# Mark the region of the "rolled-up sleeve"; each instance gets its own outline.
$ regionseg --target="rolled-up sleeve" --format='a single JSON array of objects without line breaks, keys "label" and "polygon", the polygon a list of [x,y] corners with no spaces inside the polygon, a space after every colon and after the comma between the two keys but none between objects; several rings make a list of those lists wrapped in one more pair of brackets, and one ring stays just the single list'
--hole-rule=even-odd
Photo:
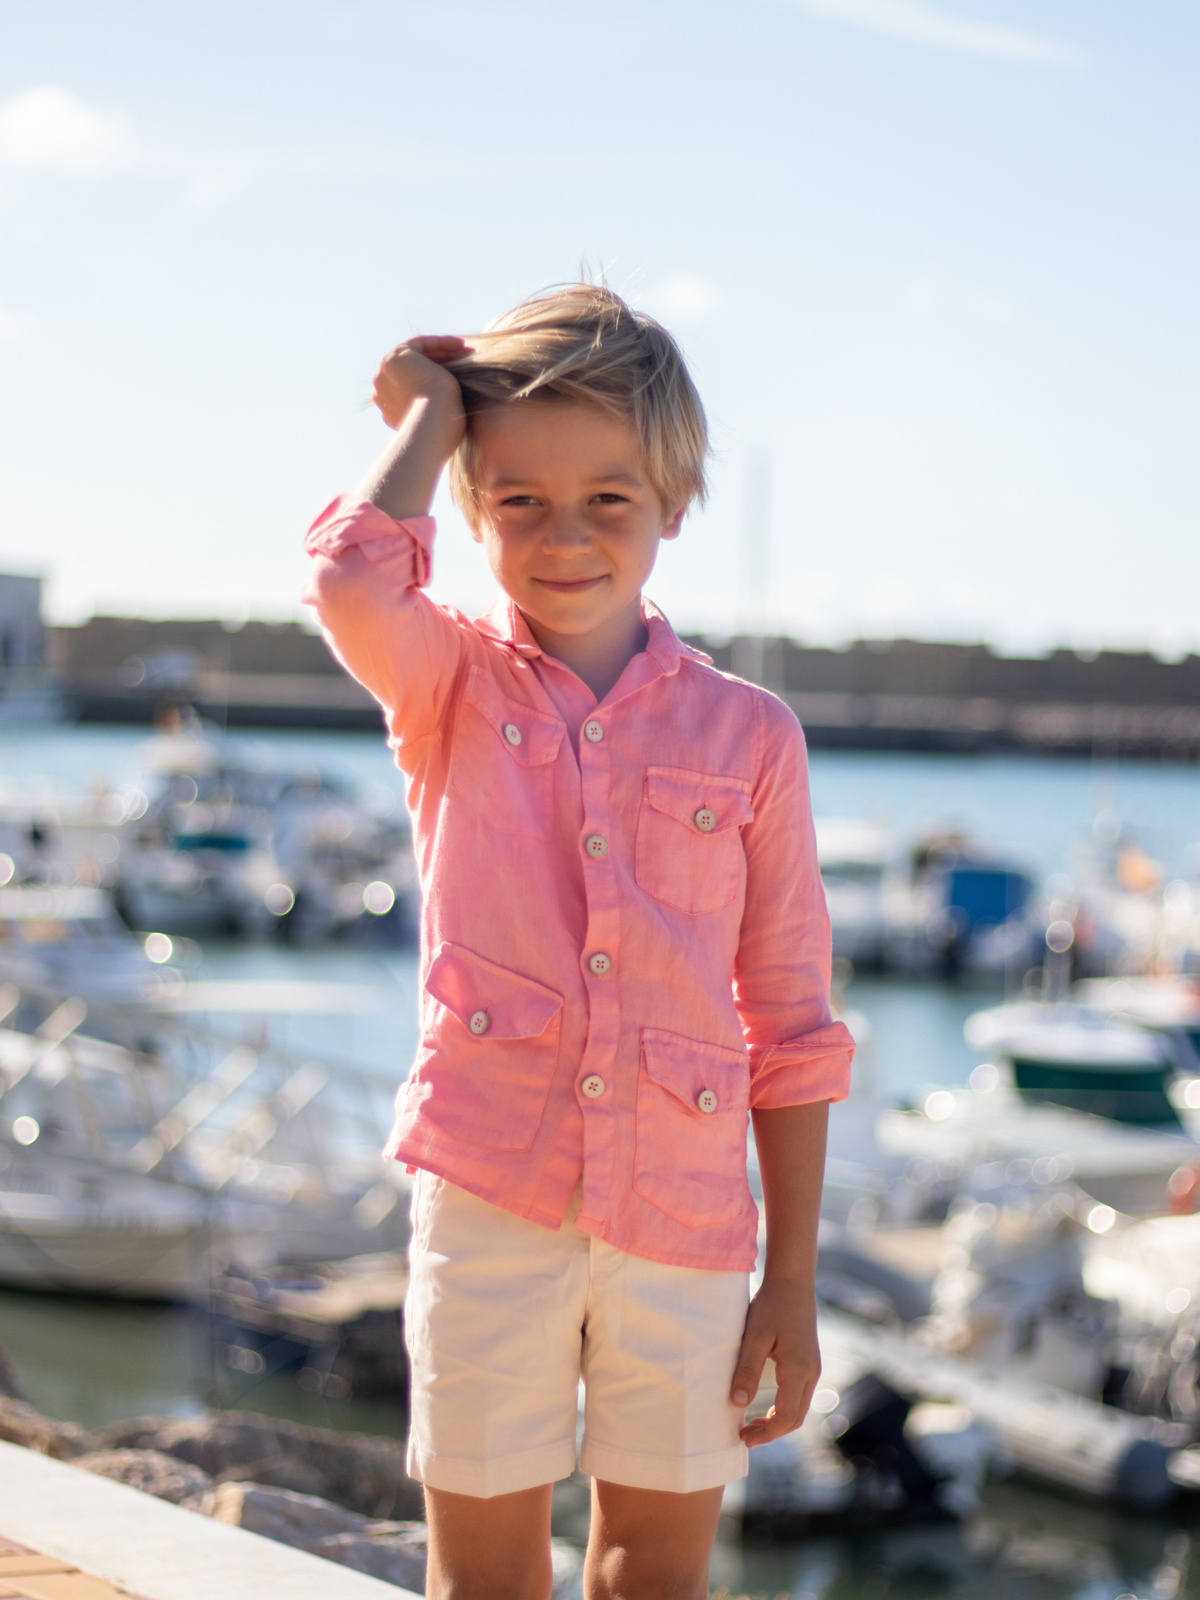
[{"label": "rolled-up sleeve", "polygon": [[315,609],[324,637],[338,660],[383,706],[391,743],[404,766],[404,750],[434,732],[442,719],[463,654],[462,631],[452,616],[420,592],[430,579],[435,523],[427,515],[396,521],[369,503],[350,496],[339,496],[317,517],[306,535],[305,547],[315,563],[301,598]]},{"label": "rolled-up sleeve", "polygon": [[817,859],[809,796],[806,754],[802,731],[791,712],[778,701],[755,695],[755,711],[760,720],[760,767],[753,799],[754,818],[742,832],[747,861],[747,891],[735,967],[734,994],[750,1058],[750,1107],[759,1110],[847,1097],[854,1042],[845,1024],[832,1020],[829,1005],[830,929]]}]

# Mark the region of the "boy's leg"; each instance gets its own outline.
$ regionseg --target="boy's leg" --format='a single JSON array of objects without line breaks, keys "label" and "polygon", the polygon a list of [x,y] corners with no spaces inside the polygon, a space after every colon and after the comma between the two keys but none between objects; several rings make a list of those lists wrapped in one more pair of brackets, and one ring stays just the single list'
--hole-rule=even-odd
[{"label": "boy's leg", "polygon": [[723,1492],[721,1487],[686,1493],[675,1493],[622,1486],[594,1479],[592,1487],[592,1517],[585,1571],[585,1600],[707,1600],[709,1557],[718,1522]]},{"label": "boy's leg", "polygon": [[425,1496],[429,1534],[426,1594],[429,1600],[549,1600],[552,1577],[549,1551],[551,1486],[547,1485],[485,1499],[426,1487]]}]

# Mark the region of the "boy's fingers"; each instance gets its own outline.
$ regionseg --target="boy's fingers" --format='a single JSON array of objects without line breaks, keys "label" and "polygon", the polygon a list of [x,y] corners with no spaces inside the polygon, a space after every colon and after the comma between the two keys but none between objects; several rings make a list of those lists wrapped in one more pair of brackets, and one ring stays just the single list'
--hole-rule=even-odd
[{"label": "boy's fingers", "polygon": [[750,1404],[758,1390],[764,1366],[772,1345],[772,1340],[747,1334],[743,1339],[731,1387],[731,1400],[735,1406],[744,1406]]},{"label": "boy's fingers", "polygon": [[805,1368],[785,1367],[777,1370],[778,1384],[775,1403],[765,1417],[753,1419],[741,1430],[741,1437],[747,1445],[762,1444],[791,1432],[798,1428],[806,1416],[819,1373],[809,1373]]}]

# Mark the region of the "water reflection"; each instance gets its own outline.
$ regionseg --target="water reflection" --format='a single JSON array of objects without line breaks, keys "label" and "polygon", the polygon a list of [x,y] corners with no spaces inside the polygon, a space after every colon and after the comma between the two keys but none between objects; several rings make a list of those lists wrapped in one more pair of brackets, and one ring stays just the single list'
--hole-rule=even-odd
[{"label": "water reflection", "polygon": [[1196,1600],[1200,1595],[1200,1556],[1192,1556],[1200,1530],[1200,1508],[1184,1504],[1171,1519],[1121,1515],[1108,1508],[1092,1508],[1010,1482],[990,1485],[980,1514],[965,1526],[918,1529],[852,1539],[820,1540],[793,1547],[722,1544],[712,1563],[714,1593],[777,1600],[1029,1600]]}]

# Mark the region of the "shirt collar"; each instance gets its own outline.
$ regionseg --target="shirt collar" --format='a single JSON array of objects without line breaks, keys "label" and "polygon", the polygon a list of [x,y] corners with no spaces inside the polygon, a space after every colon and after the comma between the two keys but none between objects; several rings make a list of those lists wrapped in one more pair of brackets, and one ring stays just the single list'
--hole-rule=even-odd
[{"label": "shirt collar", "polygon": [[[651,658],[664,675],[677,673],[682,658],[711,662],[711,658],[703,652],[681,642],[666,617],[653,602],[641,596],[641,613],[648,630],[648,639],[644,654]],[[516,603],[507,597],[501,597],[475,622],[479,632],[509,646],[528,660],[544,655]]]}]

